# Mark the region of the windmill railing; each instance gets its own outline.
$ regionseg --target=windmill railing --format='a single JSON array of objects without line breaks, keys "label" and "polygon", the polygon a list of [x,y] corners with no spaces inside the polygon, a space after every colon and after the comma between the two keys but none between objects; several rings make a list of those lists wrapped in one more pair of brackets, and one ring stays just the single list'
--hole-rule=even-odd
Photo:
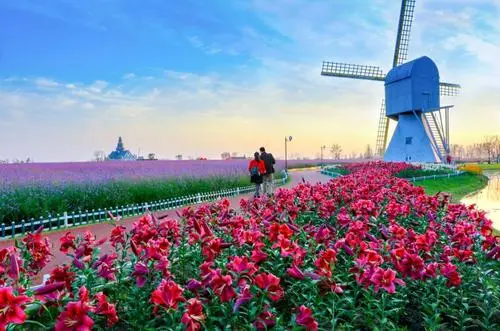
[{"label": "windmill railing", "polygon": [[[23,220],[19,222],[3,223],[0,224],[0,240],[7,239],[13,239],[17,237],[23,236],[28,232],[33,232],[41,226],[47,231],[58,230],[110,221],[117,216],[124,218],[142,215],[148,211],[156,211],[171,210],[190,205],[213,201],[222,198],[241,195],[251,192],[255,190],[255,185],[247,186],[215,191],[200,193],[162,200],[149,202],[138,204],[132,204],[110,208],[72,212],[65,212],[61,214],[51,215],[37,219]],[[278,186],[284,185],[288,180],[288,174],[284,171],[284,177],[274,180],[274,184]]]}]

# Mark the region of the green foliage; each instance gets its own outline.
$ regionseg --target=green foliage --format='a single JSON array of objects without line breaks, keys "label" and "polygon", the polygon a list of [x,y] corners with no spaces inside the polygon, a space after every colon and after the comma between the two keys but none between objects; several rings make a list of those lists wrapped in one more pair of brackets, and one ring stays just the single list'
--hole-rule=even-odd
[{"label": "green foliage", "polygon": [[408,168],[406,169],[401,171],[394,175],[396,176],[394,177],[405,178],[419,177],[426,176],[440,175],[452,173],[452,171],[447,169],[432,170],[422,169],[412,168]]},{"label": "green foliage", "polygon": [[66,184],[56,184],[52,186],[40,185],[27,186],[12,188],[8,190],[0,191],[0,223],[18,222],[32,218],[37,219],[41,216],[54,215],[58,213],[99,209],[113,209],[118,206],[156,201],[194,194],[246,186],[250,185],[249,177],[245,176],[232,177],[187,178],[179,179],[157,179],[112,181],[105,183]]},{"label": "green foliage", "polygon": [[350,172],[346,167],[342,166],[337,166],[339,167],[326,167],[325,169],[329,171],[337,173],[342,175],[346,175],[350,173]]}]

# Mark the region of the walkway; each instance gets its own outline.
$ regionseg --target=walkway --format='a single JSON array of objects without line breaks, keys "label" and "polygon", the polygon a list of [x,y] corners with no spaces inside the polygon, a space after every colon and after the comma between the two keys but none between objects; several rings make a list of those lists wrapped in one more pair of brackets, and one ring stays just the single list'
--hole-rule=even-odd
[{"label": "walkway", "polygon": [[[68,258],[59,251],[60,242],[59,238],[69,231],[76,235],[82,235],[85,231],[90,231],[95,234],[98,240],[108,235],[115,225],[110,222],[102,222],[74,228],[70,228],[59,231],[50,232],[45,234],[53,245],[52,252],[54,255],[50,263],[42,270],[41,275],[48,273],[56,266],[68,262]],[[321,174],[315,170],[300,170],[298,171],[290,171],[291,181],[283,187],[290,188],[302,182],[302,178],[311,183],[326,182],[332,178]],[[167,215],[171,218],[178,219],[176,211],[180,211],[188,206],[185,206],[175,210],[162,211],[154,212],[155,215]],[[133,224],[141,216],[137,216],[120,220],[119,224],[124,226],[128,229],[131,229]],[[238,206],[241,199],[251,197],[251,194],[247,194],[229,198],[232,207]],[[0,249],[15,245],[13,240],[0,241]],[[112,248],[107,241],[101,248],[102,252],[110,252]],[[41,276],[34,280],[34,282],[41,282]]]}]

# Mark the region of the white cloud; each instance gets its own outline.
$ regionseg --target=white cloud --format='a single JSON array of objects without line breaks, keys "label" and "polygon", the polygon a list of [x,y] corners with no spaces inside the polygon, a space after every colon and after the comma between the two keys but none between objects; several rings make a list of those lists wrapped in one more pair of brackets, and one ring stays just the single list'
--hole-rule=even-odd
[{"label": "white cloud", "polygon": [[223,50],[214,44],[207,44],[202,41],[199,36],[191,36],[187,38],[188,42],[194,47],[202,50],[205,54],[210,55],[218,54],[219,53]]},{"label": "white cloud", "polygon": [[60,84],[51,79],[43,78],[36,78],[34,82],[36,86],[43,88],[49,88],[58,87],[59,85]]},{"label": "white cloud", "polygon": [[132,79],[136,78],[136,75],[133,73],[128,73],[126,74],[121,78],[128,80],[126,79]]},{"label": "white cloud", "polygon": [[95,109],[95,105],[94,104],[89,102],[86,102],[81,106],[85,109],[90,110]]}]

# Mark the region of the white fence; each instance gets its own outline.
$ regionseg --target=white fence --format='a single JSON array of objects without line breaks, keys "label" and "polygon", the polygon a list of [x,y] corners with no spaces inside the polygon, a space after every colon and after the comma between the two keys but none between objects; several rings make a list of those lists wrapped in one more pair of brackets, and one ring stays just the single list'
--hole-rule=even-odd
[{"label": "white fence", "polygon": [[[0,239],[13,238],[17,236],[22,236],[28,231],[33,232],[41,226],[46,230],[53,230],[108,221],[112,219],[111,216],[131,217],[144,214],[147,210],[154,211],[168,210],[178,208],[183,206],[212,201],[221,198],[240,195],[251,192],[255,190],[255,186],[248,186],[210,192],[194,194],[175,198],[138,204],[134,204],[105,209],[89,210],[59,214],[52,216],[50,215],[46,218],[23,220],[20,222],[12,222],[6,225],[5,223],[0,224]],[[288,181],[288,174],[284,171],[284,177],[279,179],[274,180],[274,184],[278,186],[283,185]]]},{"label": "white fence", "polygon": [[[424,180],[436,179],[441,178],[449,178],[451,177],[460,175],[464,173],[465,172],[461,171],[456,170],[452,173],[437,175],[432,175],[416,177],[405,178],[401,178],[412,182]],[[338,177],[343,176],[343,175],[334,171],[330,170],[330,168],[325,168],[320,171],[320,173],[331,177]],[[441,170],[444,168],[434,168],[431,170]]]},{"label": "white fence", "polygon": [[456,170],[458,165],[454,164],[434,163],[428,163],[412,162],[408,162],[412,165],[415,166],[419,166],[426,170]]}]

